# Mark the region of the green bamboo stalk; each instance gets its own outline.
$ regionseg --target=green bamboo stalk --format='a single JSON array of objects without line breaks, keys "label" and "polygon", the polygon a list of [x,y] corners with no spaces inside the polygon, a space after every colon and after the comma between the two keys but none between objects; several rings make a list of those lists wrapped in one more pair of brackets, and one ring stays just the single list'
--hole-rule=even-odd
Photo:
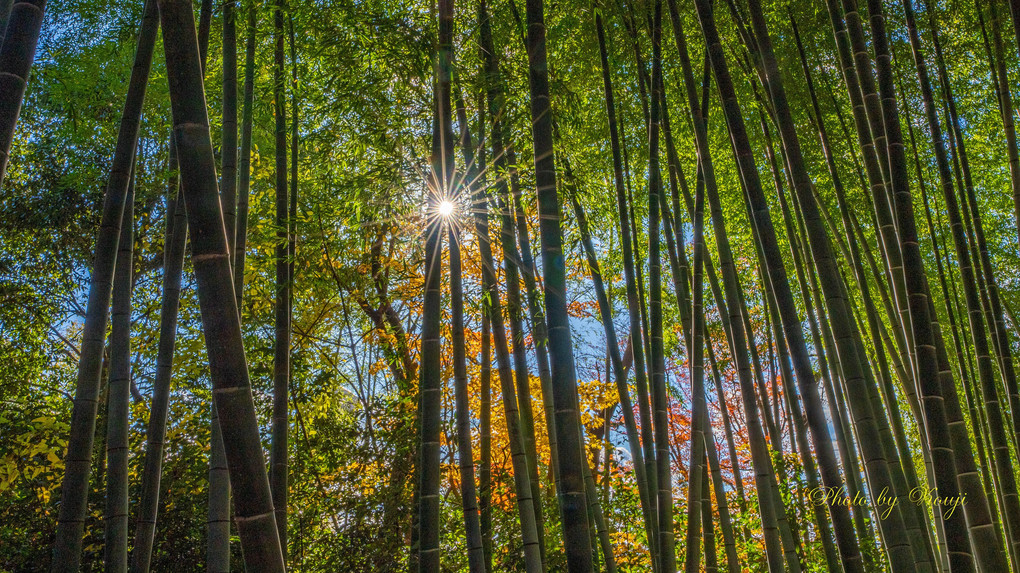
[{"label": "green bamboo stalk", "polygon": [[493,571],[492,564],[493,541],[492,536],[491,479],[491,337],[488,314],[482,313],[482,339],[480,375],[480,405],[479,422],[480,444],[479,479],[479,502],[480,524],[485,571]]},{"label": "green bamboo stalk", "polygon": [[[861,259],[850,221],[851,212],[845,200],[845,192],[834,158],[805,53],[796,23],[791,11],[790,20],[812,104],[813,117],[826,163],[838,201],[849,245],[849,257],[844,250],[844,256],[852,262],[854,270],[866,309],[869,326],[879,363],[880,375],[884,380],[889,380],[888,367],[882,344],[877,314],[871,296],[868,280],[861,266]],[[828,328],[823,321],[816,320],[813,313],[809,312],[814,343],[819,355],[819,366],[823,377],[842,461],[846,474],[851,478],[847,481],[848,493],[854,500],[862,489],[853,444],[848,442],[850,434],[846,429],[849,425],[845,413],[836,408],[836,390],[830,378],[830,369],[826,364],[826,345],[822,343],[817,323],[822,322],[824,328]],[[854,522],[861,545],[865,545],[870,536],[870,531],[865,527],[863,515],[870,513],[867,507],[854,506]],[[909,483],[917,483],[912,463],[907,459],[903,465]],[[820,210],[833,236],[838,239],[839,235],[827,212],[819,203]],[[812,287],[816,299],[821,301],[815,277],[812,272]],[[912,385],[906,385],[908,399],[912,394]],[[805,299],[808,297],[806,287],[802,285]],[[837,376],[836,369],[831,369],[832,377]],[[817,313],[824,314],[824,309],[820,306]],[[914,408],[915,417],[919,414],[919,408]],[[843,241],[837,241],[838,245],[843,249]],[[839,353],[831,353],[838,359]],[[826,344],[831,337],[825,337]],[[896,407],[893,401],[889,406]],[[893,419],[899,419],[894,413]],[[831,346],[827,350],[833,352]]]},{"label": "green bamboo stalk", "polygon": [[[164,257],[164,270],[161,282],[161,296],[155,378],[153,382],[152,398],[146,433],[145,457],[141,480],[142,494],[139,502],[134,544],[132,548],[130,570],[134,573],[146,573],[150,567],[159,502],[160,488],[169,405],[170,385],[176,338],[176,329],[180,300],[181,283],[187,239],[187,217],[178,174],[176,147],[171,137],[170,154],[171,175],[167,201],[167,238]],[[153,0],[152,17],[154,28],[158,25],[158,12]]]},{"label": "green bamboo stalk", "polygon": [[231,238],[233,245],[231,251],[233,255],[234,286],[238,310],[242,309],[242,301],[247,241],[247,235],[251,165],[251,150],[254,96],[254,74],[257,22],[256,2],[251,2],[248,7],[247,24],[247,37],[245,51],[245,78],[244,83],[239,167],[237,193],[237,207],[235,225],[235,235]]},{"label": "green bamboo stalk", "polygon": [[441,286],[442,278],[441,259],[442,231],[447,223],[439,212],[441,203],[451,197],[454,167],[451,97],[451,76],[453,60],[453,0],[443,0],[438,6],[438,49],[434,67],[433,101],[432,170],[427,181],[427,220],[425,232],[425,299],[423,303],[420,400],[419,485],[419,530],[418,565],[421,571],[438,571],[440,566],[440,428],[442,421],[442,389],[440,355]]},{"label": "green bamboo stalk", "polygon": [[221,426],[235,500],[236,522],[246,566],[259,571],[284,571],[283,559],[250,386],[233,288],[232,274],[216,181],[216,175],[202,80],[202,70],[191,4],[184,0],[160,0],[159,5],[171,99],[180,164],[192,166],[181,173],[184,197],[193,234],[192,251],[206,343],[209,356],[215,406],[225,420]]},{"label": "green bamboo stalk", "polygon": [[[637,302],[634,278],[629,219],[622,214],[626,210],[622,160],[619,137],[615,114],[615,102],[604,29],[601,13],[596,10],[595,17],[596,30],[600,48],[600,59],[603,75],[607,119],[613,156],[614,182],[618,208],[621,214],[621,242],[623,248],[627,295],[631,332],[631,349],[636,364],[635,375],[642,380],[645,376],[643,344],[633,344],[634,337],[640,330],[639,315],[632,311]],[[606,332],[611,361],[613,366],[637,482],[651,561],[655,564],[657,556],[655,545],[657,533],[656,501],[647,476],[647,467],[637,429],[625,374],[617,346],[615,328],[607,297],[604,305],[601,296],[599,300],[602,321]],[[584,242],[590,269],[599,293],[602,280],[590,241]],[[579,222],[582,218],[580,214],[579,205],[575,205]]]},{"label": "green bamboo stalk", "polygon": [[[729,331],[741,389],[741,394],[758,492],[758,500],[769,570],[773,572],[784,571],[786,566],[778,522],[780,513],[785,517],[781,502],[774,497],[775,474],[769,454],[756,402],[744,326],[740,311],[738,282],[716,183],[704,117],[699,104],[682,26],[679,18],[674,18],[675,2],[669,4],[674,33],[682,66],[687,97],[694,127],[696,143],[714,230],[730,319]],[[800,566],[794,558],[790,563],[792,570]],[[720,45],[708,45],[709,50],[722,50]],[[710,361],[715,361],[710,350]]]},{"label": "green bamboo stalk", "polygon": [[568,568],[571,573],[592,571],[590,538],[585,514],[586,502],[582,465],[587,465],[583,450],[570,331],[566,307],[566,289],[559,204],[556,194],[556,170],[552,151],[553,133],[549,92],[543,0],[528,0],[526,6],[529,71],[535,166],[543,261],[545,306],[549,330],[549,347],[552,387],[559,458],[557,469],[557,488]]},{"label": "green bamboo stalk", "polygon": [[702,499],[708,488],[706,472],[706,443],[705,428],[709,423],[704,384],[705,315],[703,305],[703,259],[706,251],[704,243],[704,198],[703,187],[699,187],[695,197],[693,217],[693,234],[694,248],[692,282],[692,317],[689,359],[690,359],[692,403],[690,459],[688,493],[685,573],[696,573],[699,568],[702,531],[711,527],[711,515],[702,521]]},{"label": "green bamboo stalk", "polygon": [[[1001,108],[1001,115],[1005,133],[1011,185],[1014,207],[1014,213],[1018,234],[1020,234],[1020,155],[1018,147],[1011,93],[998,23],[999,17],[997,13],[999,9],[996,2],[988,2],[993,13],[993,27],[995,31],[995,44],[997,57],[992,59],[993,71],[993,81],[996,85],[996,90]],[[1020,46],[1020,1],[1014,0],[1009,0],[1010,12],[1012,23],[1018,46]],[[984,29],[981,3],[976,3],[978,16]],[[1014,411],[1018,407],[1014,405]]]},{"label": "green bamboo stalk", "polygon": [[6,171],[16,126],[34,58],[45,8],[45,0],[16,0],[5,15],[4,37],[0,41],[0,184],[2,184]]},{"label": "green bamboo stalk", "polygon": [[[1014,472],[1009,451],[1009,439],[1006,435],[996,390],[989,347],[974,275],[974,269],[966,243],[941,129],[933,99],[931,85],[915,22],[911,0],[903,0],[912,52],[922,91],[925,113],[932,139],[945,202],[949,216],[961,272],[971,332],[978,364],[978,372],[991,434],[995,467],[1002,490],[1004,520],[1008,538],[1014,540],[1010,545],[1020,546],[1020,509]],[[957,455],[957,463],[962,474],[957,478],[964,493],[973,498],[972,507],[967,507],[967,523],[976,542],[978,563],[1005,565],[1005,555],[994,556],[992,547],[977,547],[978,544],[997,544],[997,551],[1001,553],[1002,546],[992,526],[990,511],[976,468],[964,427],[958,430],[960,436],[953,448],[966,448],[965,456]],[[965,154],[962,138],[957,141],[962,160]],[[959,403],[946,405],[946,409],[960,409]],[[955,104],[952,99],[947,99],[951,115]],[[978,237],[982,237],[977,219]]]},{"label": "green bamboo stalk", "polygon": [[469,572],[474,573],[486,573],[486,568],[475,483],[471,429],[471,415],[468,400],[468,380],[464,337],[463,298],[460,252],[460,239],[455,224],[448,227],[448,240],[450,273],[451,319],[456,410],[457,438],[463,515],[468,554]]},{"label": "green bamboo stalk", "polygon": [[237,121],[237,63],[236,0],[224,0],[222,4],[222,20],[223,98],[222,121],[220,191],[224,214],[224,224],[227,235],[230,252],[234,253],[234,246],[237,211],[238,130]]},{"label": "green bamboo stalk", "polygon": [[[733,528],[728,501],[726,495],[726,488],[723,480],[714,433],[711,417],[706,416],[704,433],[705,437],[709,476],[711,477],[712,489],[715,495],[716,505],[719,515],[720,528],[722,532],[727,572],[732,573],[738,573],[741,569],[740,561],[736,551],[736,538]],[[703,518],[706,525],[706,543],[710,537],[714,537],[709,530],[711,511],[710,497],[705,495],[705,507],[707,511],[708,519]],[[720,401],[719,405],[721,411],[725,411],[725,402]],[[706,329],[705,339],[710,340]],[[711,557],[711,551],[706,553]],[[707,484],[707,475],[704,480]]]},{"label": "green bamboo stalk", "polygon": [[274,259],[276,270],[274,314],[273,401],[271,430],[270,479],[277,527],[285,561],[287,556],[287,521],[289,437],[289,400],[291,345],[291,316],[290,301],[292,285],[290,280],[289,243],[291,234],[288,185],[287,138],[287,114],[285,98],[285,80],[284,57],[285,41],[283,0],[277,0],[274,6],[274,42],[273,95],[275,115],[275,214],[276,235]]},{"label": "green bamboo stalk", "polygon": [[[144,17],[140,32],[112,164],[104,197],[101,225],[97,237],[80,355],[67,452],[64,459],[65,469],[61,490],[61,500],[51,570],[56,572],[77,571],[80,566],[84,522],[87,511],[88,489],[105,340],[116,257],[119,246],[120,230],[131,170],[133,164],[142,108],[155,42],[156,30],[152,20],[155,15],[151,7],[146,10],[148,26]],[[30,17],[36,9],[41,20],[41,7],[20,1],[14,8],[8,28],[22,35],[31,23]],[[0,71],[5,71],[10,60],[0,49]],[[4,45],[13,47],[15,36],[8,35]],[[11,76],[0,74],[0,82]],[[5,89],[2,93],[14,93]]]},{"label": "green bamboo stalk", "polygon": [[659,160],[662,89],[661,25],[662,11],[661,0],[656,0],[652,32],[652,69],[648,156],[649,160],[648,177],[648,236],[649,292],[650,384],[652,393],[653,423],[655,438],[658,497],[657,510],[659,537],[658,545],[660,573],[673,573],[677,570],[673,516],[673,486],[669,443],[667,390],[663,334],[662,291],[660,243],[660,211],[663,188]]},{"label": "green bamboo stalk", "polygon": [[131,353],[130,336],[134,230],[133,210],[134,188],[133,169],[126,197],[116,264],[112,299],[110,349],[110,375],[107,407],[106,448],[107,466],[104,523],[104,567],[108,573],[127,572],[128,558],[129,480],[128,453],[129,405],[131,377]]}]

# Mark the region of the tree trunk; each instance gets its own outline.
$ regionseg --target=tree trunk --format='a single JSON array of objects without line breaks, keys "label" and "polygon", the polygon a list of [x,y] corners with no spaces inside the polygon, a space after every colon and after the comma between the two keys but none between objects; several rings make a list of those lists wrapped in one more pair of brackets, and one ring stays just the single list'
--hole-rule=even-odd
[{"label": "tree trunk", "polygon": [[180,158],[183,192],[193,235],[192,250],[203,325],[209,357],[215,407],[223,415],[222,431],[234,496],[238,531],[246,565],[251,570],[283,572],[284,564],[250,385],[233,287],[233,278],[216,181],[216,175],[202,80],[202,72],[191,4],[183,0],[160,0],[159,4],[178,152]]},{"label": "tree trunk", "polygon": [[[182,276],[187,238],[187,218],[183,196],[180,191],[176,147],[171,137],[170,153],[172,178],[168,191],[167,208],[167,239],[165,247],[159,322],[159,337],[150,411],[146,434],[145,457],[141,482],[142,490],[131,557],[131,573],[146,573],[150,567],[159,502],[172,373]],[[154,6],[153,21],[158,25],[158,14]]]},{"label": "tree trunk", "polygon": [[228,237],[232,242],[231,250],[234,276],[234,286],[239,316],[242,305],[246,251],[251,167],[251,149],[254,95],[254,73],[257,26],[256,3],[251,3],[248,10],[246,50],[245,51],[245,80],[244,84],[239,169],[239,176],[237,196],[237,206],[234,237]]},{"label": "tree trunk", "polygon": [[450,195],[454,167],[451,104],[451,78],[453,51],[453,0],[442,0],[439,5],[438,55],[435,63],[433,132],[432,137],[432,170],[427,181],[427,206],[425,232],[425,295],[423,305],[421,354],[419,472],[419,531],[418,566],[422,572],[438,571],[440,566],[440,428],[442,421],[442,389],[440,355],[441,285],[442,279],[441,257],[442,231],[446,224],[439,210],[442,201],[447,201]]},{"label": "tree trunk", "polygon": [[275,121],[275,181],[276,233],[275,256],[276,276],[274,314],[275,322],[273,373],[273,402],[271,432],[270,479],[277,526],[285,561],[287,554],[288,457],[289,411],[288,395],[290,382],[291,319],[290,302],[292,285],[290,276],[289,245],[291,232],[289,207],[287,145],[287,121],[286,117],[284,51],[285,47],[284,12],[283,1],[279,0],[274,7],[274,69],[273,73]]},{"label": "tree trunk", "polygon": [[493,538],[492,531],[491,458],[491,335],[488,314],[482,313],[482,339],[480,377],[480,404],[479,423],[480,445],[479,480],[479,501],[480,525],[485,571],[493,572],[492,562]]},{"label": "tree trunk", "polygon": [[[103,355],[114,272],[131,169],[133,165],[142,109],[156,37],[155,19],[158,13],[151,5],[146,10],[141,27],[115,151],[104,198],[101,225],[97,238],[83,333],[67,452],[64,461],[66,470],[62,483],[60,508],[51,569],[56,572],[77,571],[80,566],[84,520],[87,512],[88,489]],[[16,5],[8,28],[19,33],[32,23],[26,19],[37,9],[41,20],[41,7],[21,1]],[[10,59],[0,50],[0,72],[4,71]],[[4,44],[13,46],[16,36],[9,35]],[[0,83],[14,76],[0,75]],[[38,36],[38,20],[35,31],[33,38]],[[24,22],[13,29],[14,22]],[[5,89],[1,93],[14,93]],[[4,154],[0,162],[7,161]],[[5,123],[0,118],[0,127]],[[7,112],[0,111],[0,117]]]},{"label": "tree trunk", "polygon": [[[10,7],[9,16],[5,18],[4,36],[0,40],[0,98],[0,186],[3,183],[18,117],[27,87],[28,78],[34,59],[45,7],[46,0],[18,0]],[[116,249],[109,256],[114,258]]]},{"label": "tree trunk", "polygon": [[133,216],[134,182],[132,176],[129,183],[123,216],[115,272],[111,315],[112,329],[110,339],[111,366],[107,408],[106,453],[107,461],[106,484],[106,502],[104,518],[104,558],[105,570],[109,573],[127,572],[129,507],[128,502],[129,478],[128,456],[129,440],[129,410],[131,367],[131,352],[130,337],[134,226]]},{"label": "tree trunk", "polygon": [[221,168],[220,191],[224,214],[224,224],[228,239],[229,251],[233,253],[236,227],[237,195],[238,138],[237,121],[237,69],[236,0],[224,0],[222,6],[223,28],[222,32],[223,84],[223,106],[221,150]]},{"label": "tree trunk", "polygon": [[650,372],[656,452],[656,462],[658,497],[657,501],[659,565],[660,573],[674,573],[677,567],[676,563],[673,513],[672,482],[668,427],[668,398],[666,385],[663,337],[662,294],[660,243],[660,195],[663,191],[659,159],[659,138],[661,111],[662,64],[661,59],[661,0],[656,0],[652,32],[653,51],[648,155],[649,159],[648,200],[649,321],[650,355]]},{"label": "tree trunk", "polygon": [[[704,195],[702,186],[697,188],[693,216],[693,238],[694,244],[692,294],[692,320],[689,356],[692,400],[690,462],[689,473],[686,542],[686,554],[685,573],[699,572],[699,552],[701,548],[702,531],[707,532],[711,527],[711,512],[706,513],[707,519],[702,519],[703,498],[709,487],[706,477],[706,441],[705,430],[710,422],[708,416],[704,382],[705,314],[703,304],[703,259],[706,251],[704,243]],[[710,558],[706,550],[706,562]]]},{"label": "tree trunk", "polygon": [[[671,19],[680,57],[688,103],[692,116],[698,155],[705,186],[719,257],[719,265],[724,279],[725,297],[728,308],[731,340],[739,381],[758,495],[758,500],[769,570],[775,573],[786,570],[778,520],[786,518],[782,502],[773,496],[776,480],[755,398],[755,391],[747,349],[747,340],[740,310],[740,302],[736,270],[723,216],[711,157],[707,131],[696,91],[684,34],[680,18],[674,18],[675,2],[670,2]],[[794,570],[800,568],[795,557],[787,563]],[[721,51],[721,45],[709,45],[709,50]]]},{"label": "tree trunk", "polygon": [[566,285],[555,168],[552,145],[552,120],[550,103],[543,0],[527,0],[529,78],[536,179],[542,248],[546,313],[549,330],[549,347],[553,401],[555,405],[555,423],[559,456],[556,482],[568,569],[572,573],[593,571],[582,464],[587,464],[584,455],[571,339],[566,306]]},{"label": "tree trunk", "polygon": [[[496,351],[499,378],[509,441],[526,568],[529,573],[537,573],[545,570],[543,550],[540,546],[530,480],[530,472],[525,455],[515,389],[511,373],[510,358],[497,285],[489,232],[488,215],[488,202],[484,191],[486,187],[482,175],[486,170],[484,158],[484,146],[480,145],[476,156],[466,121],[461,120],[461,145],[468,171],[468,180],[476,182],[472,191],[475,232],[479,245],[482,267],[483,310],[488,316]],[[485,1],[479,3],[480,33],[483,45],[491,45],[491,29]],[[480,129],[487,125],[482,120]]]},{"label": "tree trunk", "polygon": [[486,568],[475,484],[471,429],[471,416],[469,402],[464,335],[463,300],[459,236],[455,227],[451,224],[448,231],[450,262],[451,326],[455,388],[457,438],[463,515],[470,573],[486,573]]}]

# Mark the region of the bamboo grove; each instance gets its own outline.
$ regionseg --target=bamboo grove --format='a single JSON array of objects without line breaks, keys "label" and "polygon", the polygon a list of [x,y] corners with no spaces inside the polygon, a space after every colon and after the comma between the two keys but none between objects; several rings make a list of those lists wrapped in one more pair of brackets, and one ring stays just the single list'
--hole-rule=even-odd
[{"label": "bamboo grove", "polygon": [[1020,391],[1014,354],[1020,352],[1020,162],[1014,101],[1020,75],[1020,2],[1013,0],[433,0],[216,0],[0,0],[0,502],[0,570],[147,572],[151,570],[582,572],[1020,572]]}]

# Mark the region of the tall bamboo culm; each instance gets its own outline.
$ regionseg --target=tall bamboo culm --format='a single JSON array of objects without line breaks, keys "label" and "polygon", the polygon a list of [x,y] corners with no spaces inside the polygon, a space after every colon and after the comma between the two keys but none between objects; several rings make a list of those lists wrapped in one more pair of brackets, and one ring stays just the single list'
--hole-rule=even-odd
[{"label": "tall bamboo culm", "polygon": [[110,349],[110,374],[107,395],[106,455],[107,459],[105,512],[104,517],[104,563],[106,573],[126,573],[128,564],[129,476],[129,442],[131,366],[131,348],[130,339],[134,228],[134,174],[131,174],[121,226],[121,236],[118,249],[112,298]]},{"label": "tall bamboo culm", "polygon": [[288,467],[289,401],[291,342],[291,286],[289,255],[291,228],[289,209],[287,143],[287,113],[285,97],[285,45],[286,39],[283,0],[278,0],[274,6],[274,43],[273,94],[275,114],[275,210],[276,240],[274,257],[276,274],[274,316],[273,402],[271,432],[270,480],[279,536],[285,559],[287,554],[287,533]]},{"label": "tall bamboo culm", "polygon": [[[154,11],[151,5],[146,11],[148,26],[144,17],[137,44],[135,58],[124,106],[117,143],[104,197],[101,224],[97,239],[84,325],[67,453],[64,460],[65,472],[61,489],[61,501],[51,570],[55,572],[77,571],[80,566],[84,521],[87,509],[89,477],[98,403],[97,398],[102,367],[108,312],[111,300],[113,278],[120,238],[123,214],[135,152],[141,114],[155,43],[156,29],[153,23]],[[5,42],[5,46],[13,43],[10,35]]]},{"label": "tall bamboo culm", "polygon": [[0,186],[3,183],[18,117],[24,96],[40,33],[46,0],[17,0],[9,7],[9,12],[4,15],[6,21],[0,37]]},{"label": "tall bamboo culm", "polygon": [[434,67],[432,155],[432,169],[427,181],[425,240],[425,299],[423,305],[421,358],[420,409],[421,421],[419,477],[419,532],[418,565],[422,572],[438,571],[440,566],[440,439],[442,415],[441,396],[442,392],[440,356],[441,284],[442,280],[442,236],[446,223],[439,211],[441,202],[448,200],[454,166],[451,103],[451,78],[453,51],[453,0],[441,0],[438,9],[438,52]]},{"label": "tall bamboo culm", "polygon": [[283,572],[284,563],[250,384],[233,286],[233,276],[220,202],[202,78],[202,71],[191,3],[185,0],[160,0],[159,4],[176,138],[180,160],[182,184],[190,228],[193,232],[192,259],[195,270],[203,328],[209,357],[215,407],[221,415],[223,438],[235,503],[236,522],[246,567],[251,570]]},{"label": "tall bamboo culm", "polygon": [[549,87],[543,0],[526,0],[527,39],[532,126],[544,277],[544,290],[549,339],[550,366],[558,450],[557,491],[568,569],[572,573],[586,573],[592,571],[592,556],[582,464],[587,464],[582,441],[571,338],[566,306],[566,282],[555,165],[552,151],[553,135]]}]

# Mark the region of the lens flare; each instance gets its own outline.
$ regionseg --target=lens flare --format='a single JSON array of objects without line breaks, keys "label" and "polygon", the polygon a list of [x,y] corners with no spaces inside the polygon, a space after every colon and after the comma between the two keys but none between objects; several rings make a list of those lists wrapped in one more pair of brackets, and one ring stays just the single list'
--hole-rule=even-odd
[{"label": "lens flare", "polygon": [[438,210],[440,215],[447,217],[452,214],[454,209],[454,205],[449,201],[444,200],[440,204]]}]

